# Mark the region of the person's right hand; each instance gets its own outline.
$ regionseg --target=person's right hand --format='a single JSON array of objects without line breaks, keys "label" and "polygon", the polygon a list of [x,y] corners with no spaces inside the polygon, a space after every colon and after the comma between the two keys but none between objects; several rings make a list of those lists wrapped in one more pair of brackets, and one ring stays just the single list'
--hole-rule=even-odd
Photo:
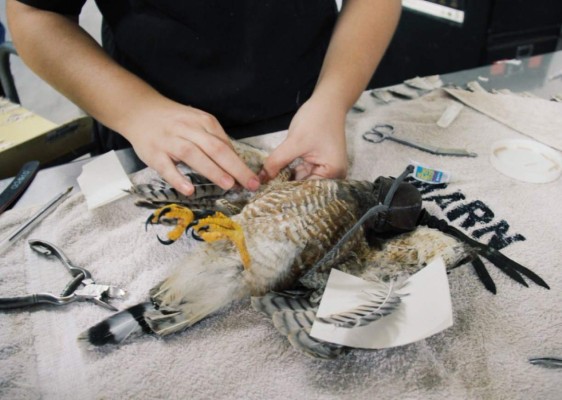
[{"label": "person's right hand", "polygon": [[139,158],[147,165],[157,171],[159,175],[177,190],[185,195],[193,194],[194,187],[177,169],[176,164],[181,161],[225,190],[229,189],[237,182],[244,187],[253,191],[258,190],[260,183],[257,175],[250,170],[234,151],[227,135],[215,117],[203,111],[167,100],[140,112],[135,112],[128,115],[123,134],[131,143]]},{"label": "person's right hand", "polygon": [[44,10],[13,0],[6,3],[10,21],[10,28],[20,55],[35,72],[93,117],[109,128],[123,135],[133,146],[137,154],[148,166],[153,168],[171,185],[181,193],[189,196],[194,190],[192,185],[178,170],[175,164],[181,161],[224,189],[228,189],[238,182],[247,189],[256,190],[260,183],[258,178],[235,153],[226,134],[216,119],[207,113],[175,102],[162,96],[158,91],[111,59],[95,40],[78,25],[78,16],[70,16]]}]

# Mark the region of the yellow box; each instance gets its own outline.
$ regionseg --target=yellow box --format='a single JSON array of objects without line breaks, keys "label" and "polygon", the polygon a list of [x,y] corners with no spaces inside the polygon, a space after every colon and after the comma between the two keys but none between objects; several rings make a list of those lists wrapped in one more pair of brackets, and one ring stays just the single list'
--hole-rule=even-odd
[{"label": "yellow box", "polygon": [[0,98],[0,179],[14,176],[25,162],[37,159],[44,166],[74,154],[78,156],[82,154],[76,151],[92,143],[92,118],[88,116],[78,118],[61,125],[56,124],[26,109],[3,98]]}]

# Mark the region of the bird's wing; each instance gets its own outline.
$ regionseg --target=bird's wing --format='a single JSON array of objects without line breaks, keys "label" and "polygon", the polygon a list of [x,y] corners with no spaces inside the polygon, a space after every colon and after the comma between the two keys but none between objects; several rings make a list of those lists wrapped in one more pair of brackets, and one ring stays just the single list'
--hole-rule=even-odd
[{"label": "bird's wing", "polygon": [[293,293],[270,293],[262,297],[252,297],[252,305],[254,309],[268,316],[277,330],[286,337],[294,348],[316,358],[327,359],[337,358],[348,351],[346,347],[321,341],[310,336],[310,330],[315,319],[338,327],[351,328],[358,326],[364,326],[391,314],[401,306],[401,295],[398,291],[408,277],[419,270],[437,256],[443,257],[446,265],[451,267],[466,256],[467,247],[450,236],[436,230],[420,226],[416,231],[395,236],[371,246],[364,245],[356,248],[353,257],[349,257],[333,267],[375,283],[378,289],[365,295],[365,302],[357,307],[338,314],[320,318],[316,317],[317,308],[323,294],[329,273],[320,271],[301,278],[300,283],[304,284],[309,291]]},{"label": "bird's wing", "polygon": [[315,318],[317,307],[307,299],[305,294],[301,295],[297,295],[286,293],[275,293],[271,292],[262,297],[252,297],[251,302],[253,308],[271,318],[273,324],[278,331],[289,340],[290,344],[296,349],[306,354],[315,358],[326,359],[333,359],[338,357],[346,351],[346,347],[321,341],[310,336],[310,331]]},{"label": "bird's wing", "polygon": [[[236,185],[230,190],[224,190],[185,164],[179,163],[176,167],[194,187],[193,195],[187,196],[183,195],[172,187],[163,179],[155,179],[151,182],[133,185],[129,192],[137,198],[135,205],[150,208],[157,208],[172,203],[184,205],[194,209],[217,210],[229,215],[235,215],[249,200],[254,194]],[[231,141],[232,146],[241,159],[255,173],[259,173],[268,154],[263,150],[239,141]],[[285,182],[292,178],[292,171],[285,167],[271,183]]]}]

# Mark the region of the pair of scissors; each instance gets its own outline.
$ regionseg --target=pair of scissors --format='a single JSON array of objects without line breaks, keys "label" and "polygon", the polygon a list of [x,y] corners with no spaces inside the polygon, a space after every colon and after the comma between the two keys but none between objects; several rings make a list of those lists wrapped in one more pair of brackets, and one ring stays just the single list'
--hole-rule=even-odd
[{"label": "pair of scissors", "polygon": [[364,133],[362,138],[365,140],[374,143],[380,143],[386,139],[420,150],[433,154],[464,157],[476,157],[477,153],[469,152],[464,149],[446,148],[423,144],[399,138],[394,135],[394,127],[389,124],[376,124],[371,130]]},{"label": "pair of scissors", "polygon": [[30,306],[41,303],[46,303],[56,305],[64,305],[76,301],[91,301],[103,307],[113,311],[119,311],[107,301],[111,298],[123,298],[126,293],[124,290],[113,286],[97,284],[93,279],[91,273],[86,269],[73,265],[67,256],[57,247],[49,242],[31,239],[28,243],[33,250],[45,256],[54,256],[60,261],[73,277],[58,296],[50,293],[37,293],[14,297],[0,298],[0,309],[12,309]]}]

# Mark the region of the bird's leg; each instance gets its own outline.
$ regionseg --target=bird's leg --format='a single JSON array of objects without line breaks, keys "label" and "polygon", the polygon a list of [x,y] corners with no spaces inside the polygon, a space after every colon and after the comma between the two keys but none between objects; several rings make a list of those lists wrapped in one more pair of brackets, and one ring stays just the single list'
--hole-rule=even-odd
[{"label": "bird's leg", "polygon": [[240,225],[220,212],[215,212],[214,214],[199,220],[190,225],[200,238],[207,242],[213,242],[219,240],[226,239],[230,241],[235,245],[239,252],[244,269],[249,269],[250,265],[250,258],[245,241],[244,233]]},{"label": "bird's leg", "polygon": [[187,207],[175,204],[170,204],[154,211],[146,221],[146,225],[151,224],[158,224],[165,220],[174,220],[176,225],[167,235],[168,240],[162,240],[159,236],[158,239],[162,244],[170,244],[174,242],[188,229],[192,227],[194,238],[208,242],[212,242],[224,239],[231,241],[236,247],[240,254],[242,263],[245,269],[249,269],[250,265],[250,257],[246,245],[243,231],[240,225],[222,213],[217,211],[205,211],[192,210]]}]

